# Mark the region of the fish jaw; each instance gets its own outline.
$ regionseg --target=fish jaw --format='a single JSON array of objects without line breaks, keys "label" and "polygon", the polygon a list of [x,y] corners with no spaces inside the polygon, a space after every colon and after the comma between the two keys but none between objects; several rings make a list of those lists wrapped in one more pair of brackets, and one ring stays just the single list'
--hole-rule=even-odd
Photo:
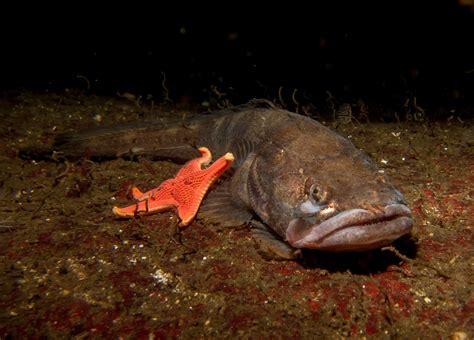
[{"label": "fish jaw", "polygon": [[385,206],[380,212],[373,212],[363,209],[352,209],[341,212],[319,223],[304,227],[304,232],[298,231],[302,224],[309,224],[308,219],[294,218],[289,224],[286,234],[287,240],[290,245],[296,248],[305,248],[336,252],[353,251],[363,251],[382,247],[389,244],[403,235],[410,234],[413,226],[413,222],[410,209],[406,206],[402,204],[393,204]]}]

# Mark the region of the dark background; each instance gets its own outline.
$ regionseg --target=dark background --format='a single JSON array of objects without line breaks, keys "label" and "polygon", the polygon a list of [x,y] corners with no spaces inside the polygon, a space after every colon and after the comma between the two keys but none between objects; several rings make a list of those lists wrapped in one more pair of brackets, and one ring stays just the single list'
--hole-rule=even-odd
[{"label": "dark background", "polygon": [[[427,108],[445,106],[449,109],[470,107],[472,101],[474,77],[474,6],[464,5],[458,1],[425,2],[383,1],[377,2],[339,1],[311,3],[288,2],[276,8],[275,3],[253,5],[235,2],[221,3],[204,8],[196,4],[177,3],[172,8],[159,3],[139,4],[125,3],[99,9],[91,5],[68,4],[66,8],[36,6],[3,10],[2,30],[3,34],[0,86],[3,91],[24,88],[42,91],[61,91],[65,89],[77,89],[96,94],[114,94],[126,91],[159,101],[163,100],[162,71],[166,74],[169,97],[176,102],[189,101],[200,103],[217,94],[210,89],[214,86],[234,104],[256,97],[277,98],[280,86],[283,99],[290,102],[294,89],[298,89],[296,99],[301,103],[310,102],[318,106],[326,100],[328,90],[338,101],[376,103],[387,106],[401,105],[406,98],[417,97],[417,103]],[[89,80],[90,88],[83,77]]]}]

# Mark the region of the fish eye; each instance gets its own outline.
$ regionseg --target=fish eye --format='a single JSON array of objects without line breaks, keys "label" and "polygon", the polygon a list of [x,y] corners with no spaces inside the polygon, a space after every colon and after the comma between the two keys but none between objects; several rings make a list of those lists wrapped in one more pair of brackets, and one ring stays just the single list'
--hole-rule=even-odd
[{"label": "fish eye", "polygon": [[325,200],[326,196],[324,192],[318,188],[316,184],[314,184],[310,187],[309,196],[310,199],[313,203],[322,202]]}]

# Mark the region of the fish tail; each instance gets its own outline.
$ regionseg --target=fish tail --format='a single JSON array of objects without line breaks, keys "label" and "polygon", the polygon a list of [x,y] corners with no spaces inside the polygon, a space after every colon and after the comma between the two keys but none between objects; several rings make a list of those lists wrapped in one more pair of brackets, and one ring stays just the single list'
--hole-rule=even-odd
[{"label": "fish tail", "polygon": [[123,157],[128,158],[132,158],[138,156],[145,156],[158,159],[170,159],[178,162],[182,162],[200,155],[195,146],[196,134],[194,129],[181,125],[166,125],[158,123],[143,122],[139,124],[134,123],[120,126],[92,129],[79,132],[59,135],[55,140],[54,146],[54,150],[61,152],[68,157],[81,157],[85,156],[102,159]]},{"label": "fish tail", "polygon": [[118,126],[92,128],[76,132],[63,133],[56,136],[52,145],[48,146],[36,146],[20,149],[20,157],[30,159],[47,158],[57,154],[72,160],[84,158],[101,160],[119,158],[133,158],[139,156],[144,156],[154,159],[168,159],[180,163],[196,157],[200,155],[196,148],[196,133],[194,127],[183,124],[164,124],[160,122],[142,122],[125,124]]}]

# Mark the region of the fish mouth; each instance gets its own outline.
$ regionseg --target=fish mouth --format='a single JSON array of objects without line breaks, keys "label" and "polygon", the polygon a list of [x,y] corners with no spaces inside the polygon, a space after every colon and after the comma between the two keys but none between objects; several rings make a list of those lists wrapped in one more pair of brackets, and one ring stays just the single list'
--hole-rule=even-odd
[{"label": "fish mouth", "polygon": [[306,227],[304,232],[301,232],[301,219],[295,219],[291,221],[287,230],[286,234],[288,242],[295,248],[305,248],[336,252],[353,251],[363,251],[382,247],[389,244],[400,237],[411,232],[413,222],[410,209],[406,206],[402,204],[393,204],[385,206],[381,211],[375,213],[364,209],[353,209],[342,212],[318,224],[314,224]]}]

